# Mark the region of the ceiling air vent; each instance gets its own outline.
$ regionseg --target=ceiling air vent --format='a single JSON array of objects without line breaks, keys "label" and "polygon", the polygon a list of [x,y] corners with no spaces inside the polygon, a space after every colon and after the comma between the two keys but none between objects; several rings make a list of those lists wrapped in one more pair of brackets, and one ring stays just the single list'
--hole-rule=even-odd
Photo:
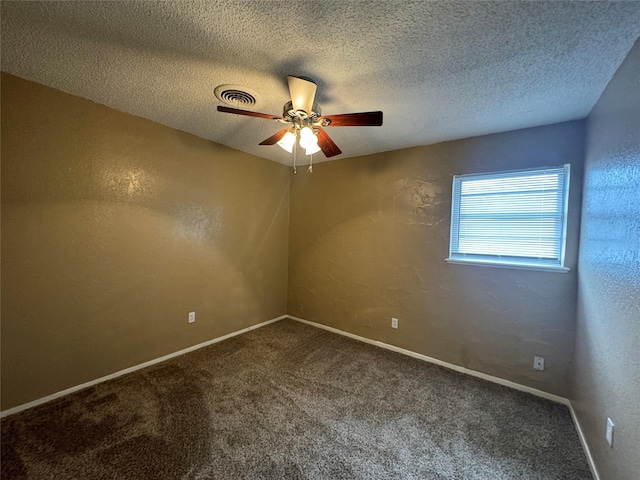
[{"label": "ceiling air vent", "polygon": [[246,107],[256,105],[256,95],[245,88],[237,85],[226,85],[221,85],[215,88],[214,93],[217,98],[228,105],[236,107]]}]

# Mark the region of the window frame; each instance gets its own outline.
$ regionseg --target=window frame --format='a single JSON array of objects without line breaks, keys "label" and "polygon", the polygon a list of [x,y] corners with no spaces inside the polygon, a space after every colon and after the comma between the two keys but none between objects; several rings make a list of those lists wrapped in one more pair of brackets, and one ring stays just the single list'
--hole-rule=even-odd
[{"label": "window frame", "polygon": [[[452,183],[451,204],[451,217],[449,237],[449,256],[444,260],[448,263],[510,268],[538,270],[565,273],[570,270],[565,264],[565,257],[567,237],[568,211],[570,180],[570,163],[558,166],[546,167],[467,174],[454,175]],[[551,171],[563,171],[564,179],[562,194],[562,221],[559,258],[546,261],[536,257],[519,257],[490,254],[473,254],[453,252],[454,238],[454,232],[459,232],[457,241],[459,245],[460,221],[460,216],[456,214],[460,208],[462,185],[464,181],[501,176],[506,176],[512,173],[515,178],[522,173],[533,174],[538,173],[542,174]],[[456,188],[456,183],[460,183],[460,187]],[[457,218],[457,227],[455,224]]]}]

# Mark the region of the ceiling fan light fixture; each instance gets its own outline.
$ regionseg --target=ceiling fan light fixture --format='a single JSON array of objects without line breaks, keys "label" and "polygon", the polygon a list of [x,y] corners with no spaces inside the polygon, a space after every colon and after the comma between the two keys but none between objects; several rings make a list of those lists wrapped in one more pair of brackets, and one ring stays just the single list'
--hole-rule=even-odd
[{"label": "ceiling fan light fixture", "polygon": [[318,140],[312,129],[309,127],[303,127],[300,131],[300,138],[299,143],[302,148],[307,149],[311,149],[318,145]]},{"label": "ceiling fan light fixture", "polygon": [[311,155],[317,153],[321,151],[321,149],[317,143],[314,145],[312,145],[306,148],[305,149],[305,154],[307,155]]},{"label": "ceiling fan light fixture", "polygon": [[[272,145],[277,144],[289,153],[294,153],[294,172],[296,159],[296,141],[308,156],[321,151],[327,159],[343,153],[322,127],[367,126],[381,126],[383,122],[383,111],[376,111],[340,114],[322,116],[319,108],[314,101],[317,87],[316,83],[309,79],[302,77],[288,76],[289,89],[291,100],[285,103],[281,117],[264,113],[218,105],[217,111],[278,121],[287,125],[258,145]],[[234,91],[225,92],[224,97],[237,101],[245,97],[242,92]]]},{"label": "ceiling fan light fixture", "polygon": [[278,145],[282,148],[289,153],[292,153],[294,145],[296,140],[296,136],[290,131],[287,131],[280,141],[277,142],[277,146]]}]

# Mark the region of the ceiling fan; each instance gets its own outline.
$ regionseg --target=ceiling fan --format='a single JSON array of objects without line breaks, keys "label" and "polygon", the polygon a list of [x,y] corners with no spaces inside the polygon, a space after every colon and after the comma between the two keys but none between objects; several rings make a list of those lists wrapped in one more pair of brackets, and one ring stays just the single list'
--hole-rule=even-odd
[{"label": "ceiling fan", "polygon": [[319,106],[314,102],[317,85],[309,79],[292,76],[287,76],[291,100],[284,105],[282,117],[263,113],[221,106],[216,107],[218,111],[222,112],[275,120],[288,125],[258,145],[272,145],[277,144],[290,153],[292,152],[298,138],[300,146],[305,149],[305,153],[309,155],[322,151],[327,158],[343,153],[325,131],[323,127],[346,126],[381,126],[383,121],[383,111],[378,111],[342,114],[322,116]]}]

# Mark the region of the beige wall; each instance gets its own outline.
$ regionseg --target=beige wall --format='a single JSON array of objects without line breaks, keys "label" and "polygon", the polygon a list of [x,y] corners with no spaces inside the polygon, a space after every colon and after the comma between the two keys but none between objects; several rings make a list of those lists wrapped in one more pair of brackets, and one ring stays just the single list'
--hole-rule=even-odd
[{"label": "beige wall", "polygon": [[[571,122],[326,163],[316,166],[313,175],[297,174],[292,181],[290,232],[288,314],[300,317],[565,397],[573,351],[577,280],[576,270],[584,141],[584,122]],[[572,269],[568,274],[444,263],[448,254],[452,175],[565,164],[572,164],[566,265]],[[546,371],[538,372],[531,368],[534,354],[546,358]],[[399,329],[390,329],[390,317],[399,317]]]},{"label": "beige wall", "polygon": [[[289,187],[290,169],[148,121],[9,75],[2,74],[2,405],[3,410],[286,313]],[[187,324],[188,311],[197,311],[196,324]]]},{"label": "beige wall", "polygon": [[[571,399],[602,480],[628,480],[640,478],[640,39],[613,78],[588,118],[588,126],[580,248],[578,314],[575,365],[575,379]],[[607,416],[615,422],[614,445],[611,449],[605,441],[605,428]]]}]

